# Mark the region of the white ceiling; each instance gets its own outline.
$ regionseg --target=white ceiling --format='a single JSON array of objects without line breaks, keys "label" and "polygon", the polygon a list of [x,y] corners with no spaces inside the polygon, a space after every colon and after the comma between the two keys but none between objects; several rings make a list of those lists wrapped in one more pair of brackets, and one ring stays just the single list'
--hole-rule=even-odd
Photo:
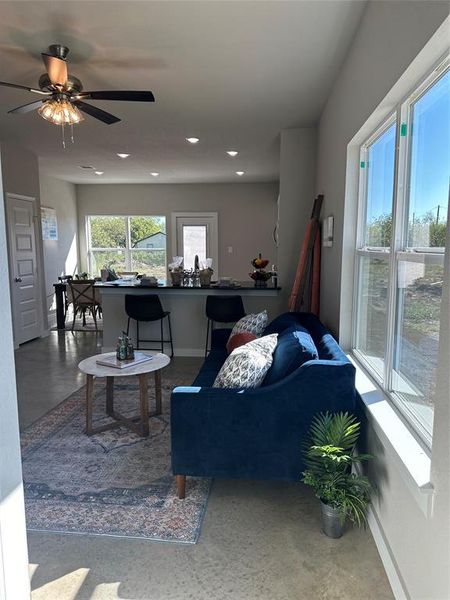
[{"label": "white ceiling", "polygon": [[[18,143],[34,150],[39,156],[42,170],[56,177],[77,183],[153,182],[158,183],[252,181],[277,180],[279,156],[278,143],[280,129],[313,125],[317,120],[360,20],[365,2],[352,0],[270,1],[261,0],[245,1],[99,1],[21,2],[0,2],[0,80],[33,86],[44,71],[40,56],[52,42],[69,46],[69,72],[80,78],[86,90],[123,89],[148,89],[153,91],[157,103],[91,102],[123,119],[120,123],[108,126],[89,117],[75,128],[75,144],[62,149],[59,128],[46,122],[35,113],[8,116],[7,110],[38,98],[29,92],[0,87],[0,140]],[[78,168],[81,164],[92,165],[105,173],[101,177]],[[198,136],[201,142],[194,147],[184,141],[187,136]],[[224,154],[227,149],[239,149],[240,155],[233,159]],[[129,152],[131,157],[124,160],[117,158],[116,152]],[[235,170],[245,170],[245,177],[237,178]],[[151,176],[150,171],[160,171],[158,179]]]}]

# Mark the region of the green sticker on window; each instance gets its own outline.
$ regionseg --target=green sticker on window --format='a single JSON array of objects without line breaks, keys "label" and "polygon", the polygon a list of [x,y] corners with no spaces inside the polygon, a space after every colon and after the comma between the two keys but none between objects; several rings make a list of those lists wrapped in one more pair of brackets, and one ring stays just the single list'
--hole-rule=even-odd
[{"label": "green sticker on window", "polygon": [[360,162],[360,166],[362,169],[365,168],[365,163],[366,162],[362,161]]},{"label": "green sticker on window", "polygon": [[405,123],[401,123],[400,130],[400,134],[403,138],[404,137],[407,135],[407,124]]}]

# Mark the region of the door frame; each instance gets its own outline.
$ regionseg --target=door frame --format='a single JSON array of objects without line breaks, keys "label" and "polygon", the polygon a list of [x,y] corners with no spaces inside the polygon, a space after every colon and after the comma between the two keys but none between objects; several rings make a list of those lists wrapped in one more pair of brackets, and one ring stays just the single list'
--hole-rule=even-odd
[{"label": "door frame", "polygon": [[209,243],[210,245],[210,256],[213,260],[213,266],[215,279],[218,279],[219,267],[219,240],[218,217],[218,212],[210,212],[194,211],[192,212],[172,212],[171,216],[172,234],[172,255],[174,256],[178,255],[178,241],[177,220],[185,218],[211,219],[212,221],[212,226]]},{"label": "door frame", "polygon": [[5,202],[7,233],[8,257],[8,261],[10,277],[10,287],[11,307],[13,319],[13,326],[14,346],[16,350],[19,346],[17,339],[17,333],[15,330],[18,316],[16,307],[14,290],[12,284],[12,280],[14,277],[14,267],[12,255],[11,241],[12,206],[11,202],[15,200],[27,201],[32,204],[33,214],[33,225],[35,240],[36,266],[36,285],[37,289],[36,293],[39,324],[39,337],[43,337],[45,332],[44,324],[43,320],[44,316],[42,291],[43,271],[40,242],[41,236],[41,229],[39,225],[39,218],[38,203],[36,197],[7,192],[5,194]]}]

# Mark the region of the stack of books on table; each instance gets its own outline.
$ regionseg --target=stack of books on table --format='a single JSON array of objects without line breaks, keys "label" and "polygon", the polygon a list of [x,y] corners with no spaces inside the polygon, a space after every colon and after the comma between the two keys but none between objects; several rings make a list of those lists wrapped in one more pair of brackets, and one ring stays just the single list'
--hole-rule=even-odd
[{"label": "stack of books on table", "polygon": [[119,360],[115,355],[99,359],[98,358],[96,362],[98,365],[110,367],[118,369],[123,369],[141,364],[142,363],[152,360],[153,356],[145,354],[141,352],[135,352],[134,359]]}]

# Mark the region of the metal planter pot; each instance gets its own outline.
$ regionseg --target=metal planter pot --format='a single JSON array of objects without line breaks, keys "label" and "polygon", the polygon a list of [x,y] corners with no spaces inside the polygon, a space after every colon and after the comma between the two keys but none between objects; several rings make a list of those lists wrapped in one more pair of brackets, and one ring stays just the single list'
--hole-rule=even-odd
[{"label": "metal planter pot", "polygon": [[328,537],[337,539],[341,537],[343,533],[344,525],[341,519],[341,516],[338,510],[326,504],[321,501],[321,505],[322,521],[323,531]]}]

